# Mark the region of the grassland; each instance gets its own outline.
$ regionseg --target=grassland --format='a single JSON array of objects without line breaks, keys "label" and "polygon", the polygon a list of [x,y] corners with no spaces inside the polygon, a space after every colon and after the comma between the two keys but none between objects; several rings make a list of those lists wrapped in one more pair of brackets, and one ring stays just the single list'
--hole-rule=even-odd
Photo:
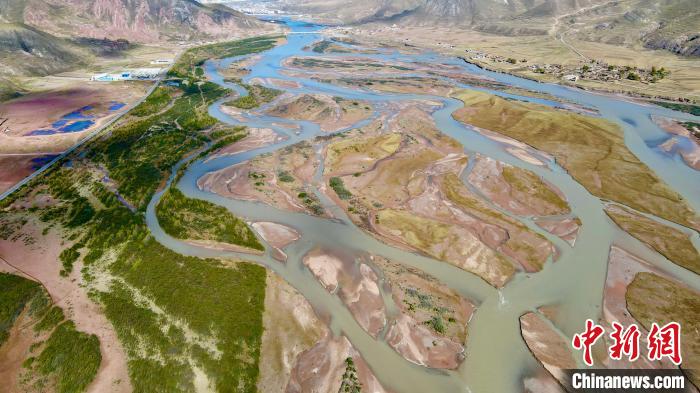
[{"label": "grassland", "polygon": [[453,225],[421,217],[405,211],[385,209],[378,212],[376,219],[377,225],[398,236],[409,245],[433,257],[450,263],[478,275],[493,285],[499,287],[515,272],[515,268],[507,259],[483,245],[472,235],[467,231]]},{"label": "grassland", "polygon": [[[164,183],[173,165],[189,154],[201,150],[208,142],[212,148],[239,140],[245,133],[243,129],[221,127],[207,113],[207,105],[228,92],[199,78],[194,68],[207,56],[228,56],[268,49],[277,40],[264,38],[245,40],[225,46],[214,46],[188,51],[174,67],[176,76],[181,76],[186,83],[170,91],[168,105],[155,105],[163,112],[128,117],[102,138],[88,145],[82,153],[71,157],[71,166],[56,166],[4,201],[0,208],[29,216],[35,214],[50,225],[64,227],[67,238],[79,244],[84,267],[81,272],[92,299],[99,302],[127,352],[129,377],[135,392],[164,392],[193,391],[196,372],[205,378],[209,389],[224,392],[256,392],[265,288],[265,268],[244,262],[223,266],[219,260],[206,260],[183,256],[163,247],[151,237],[146,226],[143,212],[154,192]],[[44,376],[45,364],[57,364],[56,357],[63,356],[72,363],[59,367],[55,373],[66,374],[67,367],[81,367],[83,374],[72,374],[73,386],[81,386],[84,374],[93,369],[94,352],[74,349],[75,344],[88,349],[94,347],[92,338],[75,335],[70,324],[63,322],[56,329],[64,346],[36,357],[33,375]],[[220,227],[206,229],[219,236],[221,228],[236,241],[253,234],[232,216]],[[213,214],[211,206],[176,197],[176,207],[182,207],[182,217],[191,218],[192,211]],[[36,192],[50,195],[55,201],[52,207],[25,209],[12,203],[21,200],[29,205]],[[68,250],[64,258],[69,266],[76,255]],[[261,247],[253,235],[248,240],[251,245]],[[136,208],[136,212],[120,199],[119,194]],[[94,286],[98,275],[106,285]],[[45,322],[50,326],[57,317],[53,316]],[[61,354],[64,349],[75,353],[70,356]],[[206,222],[196,221],[197,225],[206,226]],[[105,171],[111,181],[105,183]]]},{"label": "grassland", "polygon": [[76,393],[84,391],[96,375],[101,363],[101,356],[98,338],[94,335],[90,335],[77,331],[73,322],[67,321],[57,326],[45,344],[41,353],[35,358],[29,358],[27,363],[31,369],[48,378],[55,378],[56,392],[61,393]]},{"label": "grassland", "polygon": [[160,86],[140,104],[130,111],[130,115],[141,117],[149,116],[161,111],[171,102],[171,97],[175,89],[171,87],[164,86]]},{"label": "grassland", "polygon": [[596,196],[622,203],[637,210],[652,214],[689,227],[699,228],[700,224],[695,214],[677,193],[671,189],[627,149],[621,130],[615,125],[604,120],[556,110],[533,104],[509,101],[484,93],[472,91],[463,91],[455,96],[465,103],[465,108],[455,112],[454,117],[460,121],[497,132],[526,143],[542,151],[552,154],[560,165],[568,171],[572,177]]},{"label": "grassland", "polygon": [[654,104],[674,110],[688,113],[692,114],[696,116],[700,116],[700,106],[687,104],[675,103],[668,102],[662,101],[655,101]]},{"label": "grassland", "polygon": [[651,273],[642,272],[637,274],[628,288],[625,296],[629,313],[648,330],[654,322],[662,326],[669,322],[676,322],[681,324],[681,347],[683,359],[682,368],[696,386],[700,384],[700,294],[691,290],[672,281]]},{"label": "grassland", "polygon": [[27,304],[41,292],[41,286],[35,282],[18,276],[5,273],[0,273],[0,287],[2,290],[0,293],[0,346],[7,340],[9,332],[17,318],[24,309]]},{"label": "grassland", "polygon": [[249,94],[236,99],[225,104],[241,109],[251,109],[256,108],[263,104],[271,102],[273,100],[282,93],[282,91],[260,85],[241,84],[247,89]]},{"label": "grassland", "polygon": [[[24,367],[33,374],[26,381],[31,390],[43,391],[47,389],[61,393],[78,393],[84,391],[97,374],[101,361],[99,342],[96,336],[77,331],[72,321],[66,320],[60,307],[51,306],[47,294],[38,283],[15,275],[0,273],[0,342],[2,346],[7,340],[9,331],[23,312],[28,316],[23,320],[26,325],[23,329],[30,329],[33,323],[33,329],[37,334],[29,355],[24,361]],[[41,334],[49,334],[45,342],[37,341]]]},{"label": "grassland", "polygon": [[393,133],[374,137],[369,137],[361,136],[338,141],[329,145],[327,150],[325,171],[331,173],[339,172],[344,173],[353,173],[368,169],[372,163],[389,156],[397,151],[401,142],[401,135],[397,133]]},{"label": "grassland", "polygon": [[514,191],[519,194],[523,194],[527,196],[525,199],[531,198],[537,201],[541,201],[545,202],[552,207],[551,214],[564,214],[570,210],[567,202],[549,187],[545,184],[543,180],[532,172],[515,167],[509,166],[504,166],[502,170],[502,175],[505,181],[510,184]]},{"label": "grassland", "polygon": [[344,200],[348,200],[352,197],[352,193],[346,189],[344,184],[341,178],[337,177],[331,177],[329,181],[329,186],[333,189],[340,199]]},{"label": "grassland", "polygon": [[623,208],[613,207],[606,209],[606,213],[616,224],[636,238],[657,251],[673,262],[697,274],[700,274],[700,253],[694,246],[687,235],[680,231],[657,222]]},{"label": "grassland", "polygon": [[283,36],[263,36],[261,37],[254,37],[235,41],[212,44],[193,48],[184,53],[170,71],[169,75],[176,77],[185,78],[195,75],[197,68],[202,66],[205,61],[209,59],[223,58],[243,55],[261,52],[273,48]]},{"label": "grassland", "polygon": [[162,228],[170,235],[180,239],[205,240],[238,245],[257,250],[264,249],[250,228],[240,219],[234,216],[225,208],[202,200],[187,198],[176,188],[170,188],[163,196],[156,209],[156,214]]}]

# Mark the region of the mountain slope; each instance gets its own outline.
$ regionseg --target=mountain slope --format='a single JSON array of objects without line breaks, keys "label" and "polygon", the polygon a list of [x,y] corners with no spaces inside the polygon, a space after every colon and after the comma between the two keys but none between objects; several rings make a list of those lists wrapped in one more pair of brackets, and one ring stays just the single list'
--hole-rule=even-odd
[{"label": "mountain slope", "polygon": [[17,75],[46,75],[65,70],[81,63],[81,52],[75,45],[64,39],[56,37],[20,23],[1,23],[0,28],[0,62],[3,66],[0,75],[10,76]]},{"label": "mountain slope", "polygon": [[700,2],[696,0],[621,0],[611,1],[600,7],[589,9],[574,15],[565,22],[568,34],[582,40],[605,43],[615,45],[624,45],[633,46],[641,43],[645,47],[653,49],[664,49],[680,55],[691,56],[700,56]]},{"label": "mountain slope", "polygon": [[151,43],[166,40],[185,40],[230,37],[240,35],[245,30],[262,26],[257,20],[221,5],[207,6],[193,0],[97,0],[93,1],[79,0],[26,0],[23,12],[23,18],[26,23],[56,35],[117,39],[125,39],[135,42]]},{"label": "mountain slope", "polygon": [[[260,4],[266,4],[269,9],[275,9],[312,16],[330,23],[345,24],[383,23],[407,26],[453,27],[463,29],[469,29],[492,34],[512,36],[535,35],[567,35],[583,40],[637,48],[643,46],[653,49],[664,49],[680,55],[700,57],[700,0],[327,0],[271,0]],[[244,1],[251,5],[257,2]],[[223,0],[208,0],[214,2]]]}]

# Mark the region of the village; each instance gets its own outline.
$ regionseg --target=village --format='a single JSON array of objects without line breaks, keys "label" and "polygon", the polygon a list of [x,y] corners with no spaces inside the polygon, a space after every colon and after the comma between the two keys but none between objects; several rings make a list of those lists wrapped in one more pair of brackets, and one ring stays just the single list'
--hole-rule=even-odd
[{"label": "village", "polygon": [[[669,75],[669,71],[662,67],[658,68],[644,69],[635,67],[614,65],[598,60],[593,59],[582,65],[567,65],[551,63],[553,64],[529,64],[525,67],[533,73],[550,75],[569,82],[575,82],[581,79],[600,81],[604,82],[624,80],[624,79],[642,82],[643,83],[655,83]],[[529,63],[527,59],[516,59],[512,57],[507,57],[489,54],[481,51],[467,48],[465,51],[469,56],[464,60],[478,65],[483,62],[519,64],[522,63]]]}]

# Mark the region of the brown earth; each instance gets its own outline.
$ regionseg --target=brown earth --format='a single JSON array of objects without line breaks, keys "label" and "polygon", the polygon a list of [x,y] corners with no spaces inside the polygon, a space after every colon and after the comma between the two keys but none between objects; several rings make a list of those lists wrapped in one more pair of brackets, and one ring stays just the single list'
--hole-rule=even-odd
[{"label": "brown earth", "polygon": [[273,107],[266,112],[269,115],[297,120],[306,120],[318,123],[322,130],[328,132],[336,131],[350,126],[369,117],[372,113],[372,109],[369,103],[357,101],[347,100],[341,98],[324,95],[315,95],[305,94],[300,96],[295,96],[285,99],[284,98]]},{"label": "brown earth", "polygon": [[89,299],[80,274],[81,267],[78,263],[71,276],[64,278],[58,274],[62,268],[58,256],[62,249],[67,246],[61,239],[60,234],[55,230],[50,230],[46,235],[42,235],[43,225],[32,217],[20,231],[29,238],[36,239],[36,244],[29,241],[0,239],[0,256],[9,262],[11,266],[0,260],[0,270],[10,272],[17,269],[40,281],[47,290],[55,304],[62,308],[67,318],[75,322],[77,330],[90,334],[94,334],[99,338],[102,361],[96,377],[88,388],[88,392],[127,392],[132,391],[128,374],[126,354],[111,324],[102,313],[100,306]]},{"label": "brown earth", "polygon": [[[538,271],[554,249],[547,240],[531,231],[522,224],[501,214],[467,189],[457,177],[465,168],[467,160],[459,143],[439,132],[426,112],[414,104],[401,108],[397,114],[389,120],[388,126],[374,125],[350,132],[339,141],[329,144],[325,151],[327,170],[333,174],[357,172],[338,177],[351,196],[340,199],[337,193],[326,187],[320,189],[346,209],[353,221],[393,244],[420,251],[473,272],[496,286],[503,285],[516,271],[513,261],[526,271]],[[363,153],[365,144],[375,142],[367,152]]]},{"label": "brown earth", "polygon": [[386,324],[386,312],[384,303],[379,289],[378,278],[375,272],[364,262],[356,262],[357,255],[339,253],[331,250],[315,249],[304,256],[303,262],[329,292],[338,294],[340,298],[346,305],[362,328],[375,338]]},{"label": "brown earth", "polygon": [[574,246],[581,223],[580,219],[576,218],[564,218],[560,219],[546,218],[537,218],[535,221],[538,226],[568,242],[572,246]]},{"label": "brown earth", "polygon": [[515,214],[526,216],[542,216],[567,214],[570,210],[564,196],[559,190],[536,175],[532,172],[505,164],[485,156],[477,156],[474,166],[468,177],[469,182],[479,191],[489,198],[495,204]]},{"label": "brown earth", "polygon": [[258,391],[274,393],[284,392],[289,381],[294,367],[300,354],[310,349],[329,334],[328,330],[324,323],[317,318],[315,312],[305,298],[278,275],[268,271],[266,282],[265,307],[263,317],[263,323],[264,329],[260,351],[260,373],[257,385]]},{"label": "brown earth", "polygon": [[336,392],[340,391],[342,376],[346,370],[345,359],[352,358],[355,364],[359,381],[364,391],[375,393],[386,393],[387,391],[378,381],[366,363],[345,337],[333,337],[329,334],[312,348],[304,352],[297,358],[297,362],[292,372],[292,376],[286,388],[286,393],[297,393]]},{"label": "brown earth", "polygon": [[281,249],[294,242],[300,238],[300,234],[294,229],[278,223],[270,222],[256,222],[251,225],[268,244],[272,246],[283,260],[286,260],[286,255]]},{"label": "brown earth", "polygon": [[537,360],[559,381],[564,385],[570,384],[562,370],[578,368],[573,356],[570,348],[570,342],[558,332],[552,328],[542,315],[532,312],[528,312],[520,317],[521,333],[528,347]]},{"label": "brown earth", "polygon": [[210,157],[216,157],[226,155],[230,155],[248,151],[286,140],[288,137],[278,134],[271,129],[263,128],[265,129],[257,128],[247,128],[248,135],[241,140],[227,146],[216,152],[216,154]]},{"label": "brown earth", "polygon": [[312,182],[313,175],[317,169],[319,164],[317,160],[312,159],[316,154],[308,142],[304,142],[256,158],[203,176],[198,182],[199,187],[230,198],[262,202],[281,209],[323,216],[325,212],[308,185]]}]

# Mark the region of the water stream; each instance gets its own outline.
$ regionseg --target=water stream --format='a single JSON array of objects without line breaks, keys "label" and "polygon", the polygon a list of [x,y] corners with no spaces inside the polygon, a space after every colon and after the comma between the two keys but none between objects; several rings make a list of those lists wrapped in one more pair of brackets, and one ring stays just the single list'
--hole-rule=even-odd
[{"label": "water stream", "polygon": [[[350,99],[372,101],[376,117],[384,103],[399,100],[428,100],[442,104],[432,115],[439,130],[461,142],[470,158],[477,153],[535,172],[563,191],[572,208],[572,215],[580,218],[583,224],[574,247],[545,233],[560,249],[560,258],[535,274],[517,274],[502,290],[497,290],[476,276],[446,263],[386,245],[355,226],[332,202],[319,193],[323,204],[332,207],[336,219],[328,219],[284,211],[259,203],[229,199],[197,188],[197,180],[209,173],[323,134],[317,124],[256,114],[245,114],[245,121],[235,120],[220,110],[222,99],[210,106],[210,114],[225,123],[269,128],[287,137],[284,141],[246,152],[192,162],[176,185],[186,196],[213,202],[250,221],[272,221],[295,228],[303,237],[283,250],[289,256],[286,264],[273,260],[269,251],[261,256],[219,251],[191,245],[167,235],[158,224],[154,210],[163,192],[156,193],[147,210],[147,223],[153,235],[160,243],[182,254],[204,257],[221,257],[255,261],[278,273],[294,287],[320,312],[330,317],[332,330],[342,332],[362,355],[383,385],[396,392],[522,392],[522,378],[538,366],[520,336],[519,316],[543,305],[560,305],[561,316],[556,325],[568,336],[580,330],[586,318],[596,318],[600,315],[609,249],[614,240],[695,288],[700,289],[700,279],[650,250],[612,224],[603,211],[604,204],[554,163],[541,167],[524,162],[507,153],[501,145],[453,119],[452,113],[463,106],[459,100],[427,95],[377,93],[327,84],[301,77],[292,77],[282,73],[282,61],[292,56],[314,56],[305,47],[323,37],[316,33],[322,26],[285,20],[292,31],[312,34],[289,34],[286,43],[263,53],[244,82],[257,78],[273,78],[298,82],[301,87],[287,90],[293,93],[325,93]],[[480,305],[469,326],[466,359],[457,371],[435,371],[406,361],[381,339],[374,339],[361,328],[337,296],[328,293],[302,263],[303,254],[317,246],[378,255],[425,271]],[[689,168],[677,157],[671,158],[658,152],[652,143],[667,135],[649,119],[653,115],[699,121],[695,116],[550,84],[545,84],[480,69],[461,60],[433,54],[410,55],[385,52],[352,56],[384,61],[423,62],[461,67],[465,73],[484,75],[507,84],[553,95],[599,111],[600,116],[622,125],[629,149],[686,199],[695,210],[700,210],[700,173]],[[224,81],[218,70],[239,58],[206,62],[205,69],[209,80],[246,95],[245,88]],[[508,215],[541,232],[529,218]],[[517,98],[552,105],[547,99]],[[299,131],[284,128],[283,124],[299,126]],[[370,122],[365,121],[351,127],[359,127]]]}]

